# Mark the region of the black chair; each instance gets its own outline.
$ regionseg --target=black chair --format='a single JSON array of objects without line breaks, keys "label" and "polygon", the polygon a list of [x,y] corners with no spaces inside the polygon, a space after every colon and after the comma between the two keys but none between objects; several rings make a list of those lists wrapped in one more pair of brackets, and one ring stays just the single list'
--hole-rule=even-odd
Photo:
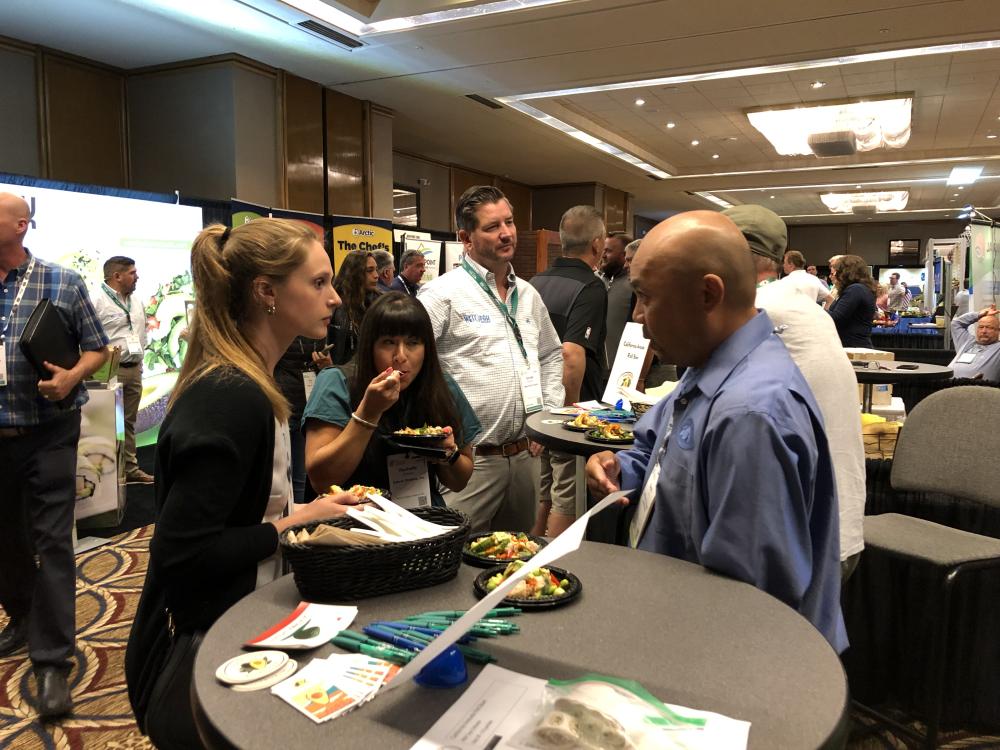
[{"label": "black chair", "polygon": [[[894,490],[945,493],[953,497],[1000,507],[1000,464],[995,455],[996,426],[1000,423],[1000,390],[994,388],[954,387],[929,395],[911,413],[901,431],[893,459],[891,481]],[[957,581],[971,572],[1000,568],[1000,540],[944,526],[933,522],[892,512],[865,517],[865,555],[883,555],[932,572],[938,587],[938,607],[927,615],[936,620],[927,656],[931,682],[925,718],[927,729],[923,737],[873,709],[856,703],[856,708],[887,723],[907,735],[921,740],[926,748],[936,748],[940,726],[945,674],[949,656],[949,633],[953,590]]]}]

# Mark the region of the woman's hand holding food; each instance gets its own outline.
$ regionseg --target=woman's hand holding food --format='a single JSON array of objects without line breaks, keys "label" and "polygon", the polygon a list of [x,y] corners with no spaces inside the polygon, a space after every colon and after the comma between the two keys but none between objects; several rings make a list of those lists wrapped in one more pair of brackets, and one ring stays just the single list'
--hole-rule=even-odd
[{"label": "woman's hand holding food", "polygon": [[299,507],[294,512],[283,518],[273,522],[280,535],[293,526],[315,522],[343,516],[349,507],[358,505],[359,501],[357,497],[348,492],[342,492],[334,494],[320,495],[311,502]]},{"label": "woman's hand holding food", "polygon": [[378,422],[384,412],[390,408],[398,401],[400,394],[400,373],[392,368],[388,368],[374,377],[367,388],[357,411],[358,415],[371,422]]}]

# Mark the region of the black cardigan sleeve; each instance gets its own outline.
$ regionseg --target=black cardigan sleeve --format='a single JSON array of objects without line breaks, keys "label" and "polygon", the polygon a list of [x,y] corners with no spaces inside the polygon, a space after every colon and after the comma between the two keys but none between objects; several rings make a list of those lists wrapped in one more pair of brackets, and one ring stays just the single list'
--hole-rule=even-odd
[{"label": "black cardigan sleeve", "polygon": [[207,376],[191,386],[172,407],[157,447],[157,501],[159,513],[151,549],[152,562],[167,589],[214,590],[220,594],[239,580],[239,588],[245,588],[258,563],[275,552],[279,537],[273,524],[261,522],[269,495],[273,462],[274,418],[270,404],[263,392],[244,375]]}]

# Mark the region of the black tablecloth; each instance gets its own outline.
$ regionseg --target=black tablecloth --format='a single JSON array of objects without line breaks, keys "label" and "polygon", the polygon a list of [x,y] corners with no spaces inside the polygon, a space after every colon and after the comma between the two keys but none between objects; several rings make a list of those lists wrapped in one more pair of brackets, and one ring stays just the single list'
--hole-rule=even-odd
[{"label": "black tablecloth", "polygon": [[[844,658],[853,697],[868,705],[894,704],[922,716],[930,690],[929,647],[936,618],[929,616],[939,608],[940,574],[893,559],[877,551],[866,549],[844,592],[844,613],[851,645]],[[953,589],[948,664],[944,680],[943,725],[1000,729],[1000,607],[1000,576],[972,572]],[[935,493],[893,491],[889,482],[892,460],[869,460],[867,466],[866,515],[895,512],[922,518],[965,530],[1000,538],[1000,509]]]}]

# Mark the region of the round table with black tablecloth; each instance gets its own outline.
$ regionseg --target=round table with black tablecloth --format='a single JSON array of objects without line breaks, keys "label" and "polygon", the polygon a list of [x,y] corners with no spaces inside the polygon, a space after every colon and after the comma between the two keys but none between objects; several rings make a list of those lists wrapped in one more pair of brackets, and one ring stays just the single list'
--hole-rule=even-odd
[{"label": "round table with black tablecloth", "polygon": [[[786,605],[751,586],[713,574],[702,567],[659,555],[584,541],[579,550],[555,563],[581,577],[583,594],[565,607],[520,615],[520,634],[477,642],[507,669],[543,678],[571,678],[594,672],[637,680],[664,702],[713,711],[751,722],[749,749],[843,747],[847,729],[847,685],[839,659],[816,628]],[[459,696],[465,687],[446,690],[421,688],[412,683],[383,694],[357,711],[318,725],[266,691],[238,693],[216,682],[214,672],[223,661],[241,652],[240,644],[286,616],[299,603],[299,595],[289,575],[245,597],[216,622],[206,635],[195,664],[192,696],[200,729],[212,748],[258,749],[321,747],[389,749],[410,747]],[[463,564],[456,579],[435,587],[354,602],[360,609],[353,630],[378,619],[390,620],[424,611],[469,608],[475,603],[472,581],[482,571]],[[327,646],[293,656],[303,665],[314,657],[324,657],[338,649]],[[470,682],[478,674],[479,666],[470,665]]]},{"label": "round table with black tablecloth", "polygon": [[[863,395],[862,412],[871,413],[872,390],[873,384],[889,384],[936,380],[943,380],[952,376],[953,372],[950,368],[938,365],[911,362],[889,361],[874,361],[864,362],[854,361],[857,382],[863,385]],[[873,369],[863,365],[874,365],[878,366]]]},{"label": "round table with black tablecloth", "polygon": [[[566,422],[572,420],[573,416],[556,415],[546,410],[529,415],[526,420],[525,429],[528,437],[550,449],[586,457],[605,450],[618,451],[631,447],[632,443],[620,444],[609,444],[597,442],[587,438],[584,432],[569,430],[562,425]],[[626,423],[625,428],[631,430],[633,423]]]}]

